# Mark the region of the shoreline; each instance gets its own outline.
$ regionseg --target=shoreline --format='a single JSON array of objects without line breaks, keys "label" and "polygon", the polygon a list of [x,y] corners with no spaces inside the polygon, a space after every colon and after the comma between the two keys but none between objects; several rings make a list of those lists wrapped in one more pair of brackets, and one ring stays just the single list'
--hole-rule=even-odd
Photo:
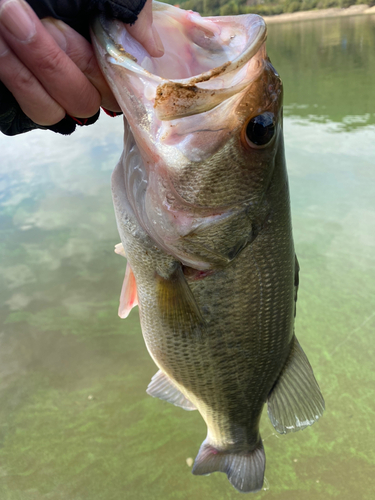
[{"label": "shoreline", "polygon": [[346,16],[361,15],[375,15],[375,6],[369,7],[369,5],[363,4],[358,5],[353,5],[347,8],[333,8],[317,10],[317,9],[305,11],[299,11],[291,13],[286,13],[270,16],[262,16],[268,25],[269,24],[298,21],[319,19],[324,18],[330,18]]}]

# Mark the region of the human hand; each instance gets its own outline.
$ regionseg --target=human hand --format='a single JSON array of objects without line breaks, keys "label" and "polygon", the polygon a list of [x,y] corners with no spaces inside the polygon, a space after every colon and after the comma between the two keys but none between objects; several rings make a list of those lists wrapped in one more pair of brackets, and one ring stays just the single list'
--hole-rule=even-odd
[{"label": "human hand", "polygon": [[[120,111],[118,105],[98,67],[91,45],[77,32],[61,21],[50,18],[40,21],[29,5],[22,0],[0,0],[0,79],[12,93],[24,113],[35,123],[47,127],[59,122],[67,115],[83,118],[92,117],[101,106],[113,111]],[[164,53],[160,40],[152,26],[152,2],[148,0],[137,21],[129,30],[134,38],[144,45],[151,55],[158,57]]]}]

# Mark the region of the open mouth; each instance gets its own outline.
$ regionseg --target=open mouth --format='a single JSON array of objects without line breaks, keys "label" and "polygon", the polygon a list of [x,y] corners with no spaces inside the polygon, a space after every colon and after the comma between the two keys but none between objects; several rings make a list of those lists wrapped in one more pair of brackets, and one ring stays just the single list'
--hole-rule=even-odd
[{"label": "open mouth", "polygon": [[205,81],[213,69],[218,69],[213,74],[223,74],[239,68],[249,60],[258,50],[266,38],[266,26],[264,20],[257,15],[231,16],[212,18],[203,18],[197,13],[189,11],[184,11],[166,4],[154,2],[153,7],[154,24],[164,45],[165,53],[161,58],[152,58],[138,42],[133,39],[121,22],[100,20],[102,26],[107,36],[106,43],[107,49],[111,46],[111,54],[119,63],[129,59],[138,66],[155,76],[164,79],[173,80],[187,84],[191,78],[199,75],[199,81]]},{"label": "open mouth", "polygon": [[[153,58],[128,32],[122,22],[97,19],[93,27],[94,37],[97,42],[98,49],[107,60],[107,64],[120,66],[127,72],[130,79],[132,75],[136,76],[138,90],[143,84],[143,97],[153,102],[159,120],[169,120],[207,111],[240,91],[259,74],[264,59],[254,57],[265,42],[267,31],[265,23],[261,17],[254,15],[203,18],[197,13],[182,10],[166,4],[154,2],[153,7],[154,24],[164,45],[165,53],[161,58]],[[173,108],[169,107],[173,101]]]}]

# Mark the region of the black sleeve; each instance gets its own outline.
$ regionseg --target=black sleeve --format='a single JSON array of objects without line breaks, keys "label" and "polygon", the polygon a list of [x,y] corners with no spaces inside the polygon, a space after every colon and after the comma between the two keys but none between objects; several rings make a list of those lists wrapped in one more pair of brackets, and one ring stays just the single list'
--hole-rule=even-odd
[{"label": "black sleeve", "polygon": [[[116,18],[126,23],[131,24],[135,22],[146,1],[147,0],[27,0],[39,18],[52,17],[63,21],[89,40],[89,21],[93,15],[101,13],[109,17]],[[77,125],[88,125],[95,122],[99,116],[99,111],[92,117],[88,119],[73,118],[67,115],[63,120],[53,126],[45,127],[36,124],[24,114],[14,97],[0,80],[0,131],[9,136],[20,134],[35,129],[47,129],[67,135],[72,133]]]},{"label": "black sleeve", "polygon": [[91,15],[103,14],[109,17],[118,19],[129,24],[133,24],[136,20],[144,5],[147,0],[41,0],[26,0],[40,18],[47,17],[52,17],[61,20],[70,26],[89,40],[89,30],[88,21]]}]

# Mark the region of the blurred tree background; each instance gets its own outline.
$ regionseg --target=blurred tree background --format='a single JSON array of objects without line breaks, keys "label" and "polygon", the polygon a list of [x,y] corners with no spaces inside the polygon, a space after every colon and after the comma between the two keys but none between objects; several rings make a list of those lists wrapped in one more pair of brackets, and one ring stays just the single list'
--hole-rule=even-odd
[{"label": "blurred tree background", "polygon": [[218,15],[232,15],[254,13],[261,15],[273,15],[316,9],[324,9],[333,7],[342,8],[346,8],[352,5],[365,3],[369,5],[375,5],[375,0],[279,0],[180,0],[177,4],[176,0],[163,0],[173,5],[177,5],[184,9],[196,11],[205,16]]}]

